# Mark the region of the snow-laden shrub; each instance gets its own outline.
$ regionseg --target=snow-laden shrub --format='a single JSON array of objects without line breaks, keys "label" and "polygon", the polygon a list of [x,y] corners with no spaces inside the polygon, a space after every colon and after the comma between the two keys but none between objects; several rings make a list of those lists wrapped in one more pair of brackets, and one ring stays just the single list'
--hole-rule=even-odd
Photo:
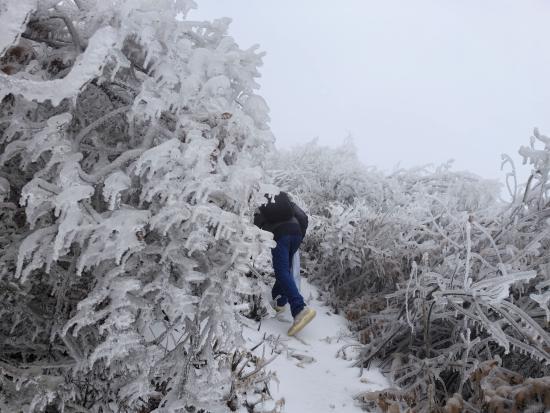
[{"label": "snow-laden shrub", "polygon": [[271,176],[276,184],[291,191],[298,202],[308,207],[311,214],[322,215],[328,204],[332,202],[351,203],[357,198],[363,199],[374,207],[383,208],[379,203],[384,201],[384,186],[383,175],[372,169],[366,168],[356,157],[356,149],[351,139],[347,139],[340,147],[333,149],[319,145],[316,139],[305,145],[277,152],[275,156],[269,160],[268,168]]},{"label": "snow-laden shrub", "polygon": [[0,410],[14,412],[48,410],[109,412],[217,410],[238,408],[240,392],[253,389],[268,378],[248,374],[255,364],[239,351],[238,298],[255,290],[246,275],[249,261],[272,244],[270,237],[250,224],[252,210],[267,188],[262,187],[264,155],[273,147],[265,102],[254,93],[261,57],[254,49],[241,50],[227,33],[228,20],[197,22],[186,19],[192,0],[99,0],[49,1],[23,0],[0,3],[0,302]]},{"label": "snow-laden shrub", "polygon": [[[386,391],[358,396],[367,408],[377,407],[382,411],[442,411],[447,402],[446,411],[477,411],[481,408],[511,410],[544,405],[545,391],[529,391],[545,385],[546,379],[531,383],[526,378],[548,375],[550,336],[548,330],[550,270],[548,266],[550,227],[549,181],[550,147],[548,138],[536,132],[531,145],[520,150],[525,162],[533,165],[533,174],[524,188],[516,185],[514,171],[510,172],[509,187],[513,201],[508,204],[498,201],[498,185],[469,174],[452,172],[449,166],[403,170],[386,176],[358,167],[352,151],[342,158],[342,149],[312,148],[324,153],[317,159],[307,159],[305,171],[318,170],[326,174],[323,182],[352,181],[358,184],[326,197],[317,181],[287,178],[285,174],[293,164],[292,173],[298,176],[303,154],[302,148],[278,161],[276,178],[291,191],[299,194],[314,215],[311,233],[305,244],[310,277],[328,292],[327,299],[337,308],[344,310],[358,332],[363,345],[357,365],[362,367],[376,361],[393,380],[395,387]],[[517,386],[510,395],[502,395],[506,386]],[[509,157],[503,163],[513,166]]]}]

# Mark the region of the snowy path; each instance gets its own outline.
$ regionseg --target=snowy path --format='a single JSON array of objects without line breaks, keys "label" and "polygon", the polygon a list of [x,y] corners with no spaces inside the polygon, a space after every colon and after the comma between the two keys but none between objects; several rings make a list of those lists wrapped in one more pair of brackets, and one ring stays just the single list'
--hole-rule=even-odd
[{"label": "snowy path", "polygon": [[[270,358],[272,353],[281,353],[266,369],[276,372],[280,384],[272,382],[271,389],[274,400],[284,398],[285,402],[284,413],[322,413],[326,412],[351,413],[364,412],[354,404],[353,395],[368,390],[377,390],[387,387],[387,381],[378,370],[365,370],[361,378],[359,368],[352,368],[352,347],[346,350],[347,360],[340,354],[337,358],[337,354],[344,345],[354,343],[343,317],[334,314],[318,300],[318,291],[302,279],[302,293],[309,305],[317,311],[317,317],[295,338],[288,337],[286,333],[291,323],[291,316],[288,307],[284,313],[256,324],[254,328],[244,328],[244,334],[250,348],[259,343],[265,335],[267,341],[256,349],[255,353]],[[265,408],[268,412],[273,407],[272,403],[266,403]]]}]

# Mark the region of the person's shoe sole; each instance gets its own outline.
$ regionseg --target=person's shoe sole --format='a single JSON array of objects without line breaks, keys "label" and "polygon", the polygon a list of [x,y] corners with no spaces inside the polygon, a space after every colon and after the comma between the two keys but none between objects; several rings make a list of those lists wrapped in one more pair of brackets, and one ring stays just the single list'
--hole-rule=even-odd
[{"label": "person's shoe sole", "polygon": [[295,324],[292,325],[287,334],[290,336],[293,336],[302,330],[316,315],[316,311],[312,309],[309,309],[309,310],[300,321]]}]

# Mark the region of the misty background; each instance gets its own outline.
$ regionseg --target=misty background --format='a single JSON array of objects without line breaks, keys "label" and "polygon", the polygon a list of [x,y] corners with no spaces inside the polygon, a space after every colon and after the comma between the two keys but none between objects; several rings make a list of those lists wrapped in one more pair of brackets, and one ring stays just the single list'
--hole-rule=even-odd
[{"label": "misty background", "polygon": [[318,138],[320,144],[336,146],[351,134],[363,163],[389,171],[398,165],[408,167],[430,163],[439,164],[453,158],[455,170],[468,170],[484,177],[503,179],[504,173],[500,171],[501,153],[511,154],[523,178],[530,172],[530,167],[519,168],[522,158],[516,153],[521,145],[528,145],[534,126],[550,136],[550,90],[549,86],[550,60],[547,43],[550,38],[550,3],[542,0],[460,0],[399,0],[345,0],[341,1],[309,0],[292,1],[224,0],[198,0],[198,9],[190,13],[189,19],[232,18],[230,33],[243,48],[258,44],[265,53],[260,92],[271,108],[271,124],[279,148],[286,148]]}]

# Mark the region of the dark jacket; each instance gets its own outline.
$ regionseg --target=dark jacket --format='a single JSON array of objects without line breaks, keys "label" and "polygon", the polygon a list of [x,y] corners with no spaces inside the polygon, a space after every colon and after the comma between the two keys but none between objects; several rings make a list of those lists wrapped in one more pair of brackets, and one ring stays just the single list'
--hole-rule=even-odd
[{"label": "dark jacket", "polygon": [[299,235],[305,237],[308,225],[308,218],[304,211],[288,198],[287,193],[281,192],[277,197],[266,206],[260,207],[258,212],[254,216],[254,224],[262,229],[273,233],[275,240],[284,235]]}]

